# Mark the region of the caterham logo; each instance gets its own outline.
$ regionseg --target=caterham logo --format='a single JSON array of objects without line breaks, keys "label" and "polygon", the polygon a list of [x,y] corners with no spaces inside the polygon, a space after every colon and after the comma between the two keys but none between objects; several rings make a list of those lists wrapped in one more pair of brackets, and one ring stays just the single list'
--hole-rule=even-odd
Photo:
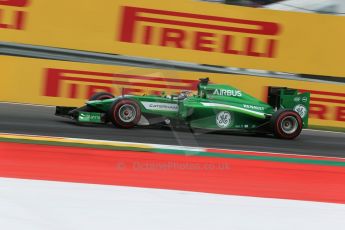
[{"label": "caterham logo", "polygon": [[219,128],[228,128],[232,122],[232,117],[230,113],[226,111],[222,111],[218,113],[216,117],[216,123]]},{"label": "caterham logo", "polygon": [[179,108],[177,104],[167,103],[149,102],[140,102],[144,105],[145,109],[152,110],[169,111],[173,112],[177,112]]}]

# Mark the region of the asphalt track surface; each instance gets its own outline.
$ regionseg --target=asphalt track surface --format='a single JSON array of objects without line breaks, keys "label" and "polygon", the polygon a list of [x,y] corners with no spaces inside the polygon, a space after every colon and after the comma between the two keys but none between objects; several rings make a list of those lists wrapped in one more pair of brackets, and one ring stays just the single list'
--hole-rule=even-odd
[{"label": "asphalt track surface", "polygon": [[54,136],[93,139],[118,141],[162,144],[201,147],[231,149],[272,152],[339,157],[345,157],[345,133],[340,133],[309,130],[303,130],[302,134],[295,140],[283,140],[274,138],[271,136],[262,136],[243,134],[221,134],[198,132],[193,134],[187,131],[173,131],[168,129],[156,128],[136,128],[127,130],[114,128],[111,124],[107,125],[77,125],[74,121],[54,116],[55,107],[48,107],[14,104],[0,103],[0,132],[22,134]]}]

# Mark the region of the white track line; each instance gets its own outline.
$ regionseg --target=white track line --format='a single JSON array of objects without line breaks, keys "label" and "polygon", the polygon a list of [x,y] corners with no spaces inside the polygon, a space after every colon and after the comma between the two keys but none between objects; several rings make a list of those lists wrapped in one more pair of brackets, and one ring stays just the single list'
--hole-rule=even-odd
[{"label": "white track line", "polygon": [[319,202],[226,195],[163,189],[156,189],[121,186],[88,184],[80,183],[0,178],[0,197],[1,229],[16,230],[20,229],[29,230],[57,230],[80,229],[86,230],[103,229],[112,229],[131,230],[135,229],[150,230],[188,230],[192,229],[205,230],[213,229],[222,230],[249,230],[258,229],[273,230],[310,229],[314,230],[335,229],[342,229],[345,224],[345,205]]}]

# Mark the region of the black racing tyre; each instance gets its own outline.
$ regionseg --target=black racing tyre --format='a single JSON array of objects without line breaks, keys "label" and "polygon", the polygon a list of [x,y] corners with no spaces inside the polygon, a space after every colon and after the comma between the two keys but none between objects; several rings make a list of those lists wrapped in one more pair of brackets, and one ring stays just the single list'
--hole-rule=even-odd
[{"label": "black racing tyre", "polygon": [[110,110],[109,111],[108,116],[115,127],[124,128],[129,129],[127,128],[132,128],[137,125],[141,117],[141,111],[140,107],[137,102],[134,101],[129,99],[122,99],[114,102]]},{"label": "black racing tyre", "polygon": [[282,109],[275,112],[271,118],[271,127],[273,131],[273,133],[277,138],[286,139],[293,139],[297,137],[301,133],[303,125],[303,123],[302,119],[298,113],[292,110],[286,109]]},{"label": "black racing tyre", "polygon": [[106,92],[99,92],[94,94],[89,98],[90,102],[92,100],[102,100],[114,98],[114,95],[111,94]]}]

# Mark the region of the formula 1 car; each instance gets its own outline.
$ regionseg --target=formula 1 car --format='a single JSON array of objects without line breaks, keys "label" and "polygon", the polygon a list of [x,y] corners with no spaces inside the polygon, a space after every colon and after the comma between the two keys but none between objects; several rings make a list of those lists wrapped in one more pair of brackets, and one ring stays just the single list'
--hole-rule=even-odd
[{"label": "formula 1 car", "polygon": [[308,126],[308,118],[310,97],[310,93],[300,93],[295,89],[291,89],[284,87],[268,87],[268,103],[263,102],[255,98],[236,88],[226,85],[209,83],[209,78],[200,79],[197,89],[197,94],[193,96],[191,91],[183,91],[177,95],[165,95],[163,91],[161,95],[145,95],[141,96],[129,95],[114,96],[109,93],[101,92],[94,95],[87,101],[85,106],[79,108],[57,106],[55,115],[60,116],[68,117],[82,123],[105,123],[112,122],[115,127],[128,129],[138,126],[147,126],[159,124],[164,124],[172,126],[184,125],[192,130],[200,129],[217,130],[228,130],[270,134],[274,134],[276,137],[284,139],[294,139],[300,134],[302,129]]}]

